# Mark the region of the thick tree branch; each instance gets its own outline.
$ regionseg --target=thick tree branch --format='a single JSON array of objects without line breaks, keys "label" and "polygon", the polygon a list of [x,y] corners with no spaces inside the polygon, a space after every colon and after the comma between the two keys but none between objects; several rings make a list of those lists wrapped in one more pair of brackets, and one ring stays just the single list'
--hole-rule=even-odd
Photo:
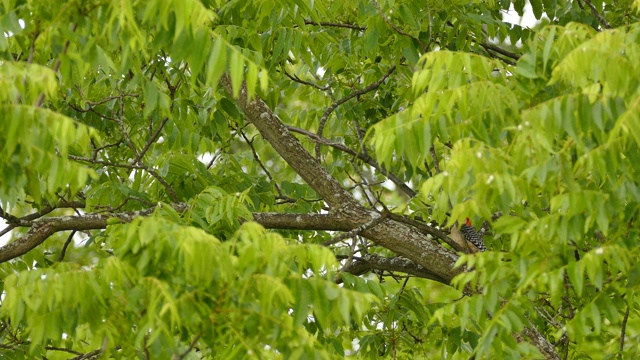
[{"label": "thick tree branch", "polygon": [[[352,229],[369,222],[382,215],[372,210],[367,210],[328,173],[324,167],[307,151],[273,112],[259,97],[249,101],[247,94],[246,87],[243,84],[236,102],[247,118],[278,153],[298,174],[306,182],[331,206],[331,214],[348,219],[353,222]],[[430,237],[425,235],[412,226],[388,219],[378,225],[363,231],[361,235],[390,250],[417,263],[448,284],[458,274],[465,270],[454,266],[458,258],[454,252],[441,246]],[[224,74],[221,79],[222,86],[230,95],[233,91],[230,75]]]},{"label": "thick tree branch", "polygon": [[[129,222],[139,216],[149,216],[155,209],[155,207],[146,210],[130,212],[99,214],[88,214],[77,216],[66,216],[43,218],[27,223],[22,223],[18,226],[31,226],[30,230],[23,236],[10,243],[0,247],[0,263],[10,260],[25,254],[39,245],[56,232],[71,230],[79,231],[101,229],[105,228],[109,219],[116,218],[124,222]],[[178,211],[182,212],[186,210],[186,204],[177,204],[172,206]]]},{"label": "thick tree branch", "polygon": [[353,221],[346,218],[330,214],[304,214],[282,213],[253,213],[254,221],[269,229],[311,230],[334,231],[350,231],[353,227]]},{"label": "thick tree branch", "polygon": [[[371,271],[377,271],[400,272],[412,275],[417,277],[424,278],[444,283],[446,281],[419,265],[406,258],[400,257],[387,258],[376,254],[369,254],[357,259],[351,264],[342,269],[342,271],[355,275],[361,275]],[[342,282],[342,279],[339,275],[336,280],[338,283]]]},{"label": "thick tree branch", "polygon": [[[51,217],[34,220],[24,220],[24,218],[16,218],[16,227],[31,227],[27,234],[0,248],[0,262],[4,262],[24,254],[38,246],[48,238],[57,232],[72,230],[76,231],[105,229],[109,218],[116,218],[123,222],[129,222],[139,216],[147,216],[153,213],[155,207],[140,211],[115,213],[87,214],[76,216],[65,216]],[[310,230],[327,231],[349,231],[354,227],[353,220],[331,214],[253,213],[254,220],[266,228],[273,229]],[[177,212],[184,212],[189,206],[185,203],[176,203],[171,205]],[[79,207],[85,207],[80,202]],[[62,252],[59,259],[64,257]]]},{"label": "thick tree branch", "polygon": [[[248,100],[246,88],[243,84],[240,95],[236,100],[240,108],[244,112],[248,119],[286,162],[332,207],[338,208],[346,206],[358,208],[362,208],[355,200],[326,170],[321,164],[308,153],[296,138],[292,136],[287,128],[260,98]],[[222,85],[229,94],[233,94],[233,89],[230,76],[225,73],[221,79]]]},{"label": "thick tree branch", "polygon": [[328,246],[335,244],[348,238],[352,238],[356,236],[369,229],[373,228],[384,221],[384,220],[388,218],[388,214],[383,212],[382,216],[375,217],[370,221],[359,226],[345,233],[339,235],[324,243],[323,245]]},{"label": "thick tree branch", "polygon": [[529,320],[531,327],[525,327],[522,333],[526,335],[530,339],[532,344],[548,359],[556,360],[560,360],[560,358],[554,347],[539,331]]}]

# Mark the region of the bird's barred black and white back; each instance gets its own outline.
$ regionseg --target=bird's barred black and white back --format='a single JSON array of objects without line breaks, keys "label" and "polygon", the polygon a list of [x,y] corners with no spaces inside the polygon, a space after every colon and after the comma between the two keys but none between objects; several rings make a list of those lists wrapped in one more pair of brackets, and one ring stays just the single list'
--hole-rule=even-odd
[{"label": "bird's barred black and white back", "polygon": [[483,236],[472,226],[469,218],[467,218],[466,223],[461,226],[460,231],[464,237],[466,241],[471,243],[478,248],[482,252],[486,251],[487,249],[484,243]]}]

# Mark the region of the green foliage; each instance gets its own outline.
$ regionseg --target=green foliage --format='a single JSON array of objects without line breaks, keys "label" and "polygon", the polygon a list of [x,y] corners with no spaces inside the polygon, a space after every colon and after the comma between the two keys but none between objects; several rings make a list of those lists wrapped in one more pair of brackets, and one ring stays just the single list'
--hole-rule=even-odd
[{"label": "green foliage", "polygon": [[325,349],[322,343],[306,332],[305,328],[315,326],[309,317],[313,314],[322,328],[342,329],[353,321],[359,321],[373,299],[339,287],[331,281],[337,265],[330,250],[312,245],[289,245],[278,235],[266,232],[259,225],[248,223],[242,226],[231,240],[223,243],[200,229],[178,225],[160,216],[145,219],[139,218],[128,224],[108,226],[103,246],[113,249],[114,256],[103,259],[89,269],[70,263],[61,263],[52,267],[14,274],[5,278],[6,300],[1,309],[13,324],[19,324],[25,319],[39,319],[15,330],[31,340],[26,345],[30,354],[48,354],[45,345],[57,347],[73,346],[82,351],[100,347],[102,341],[123,343],[120,349],[111,351],[111,355],[120,358],[136,357],[142,347],[154,358],[166,358],[184,351],[195,336],[211,350],[202,349],[202,355],[226,358],[249,355],[266,356],[276,350],[286,358],[313,357],[326,358],[332,351]]},{"label": "green foliage", "polygon": [[[543,358],[530,332],[535,331],[566,358],[612,357],[637,359],[640,347],[638,238],[640,204],[640,0],[611,1],[342,0],[240,1],[203,0],[41,1],[4,0],[0,6],[0,214],[9,224],[1,239],[27,237],[52,228],[53,233],[26,254],[0,265],[0,348],[11,358],[60,359],[91,354],[108,358],[285,358]],[[252,221],[255,213],[325,215],[325,200],[291,168],[243,114],[236,98],[245,92],[251,102],[259,96],[340,184],[351,190],[362,205],[440,224],[441,232],[469,217],[476,226],[487,220],[487,253],[461,255],[456,264],[467,269],[447,285],[424,279],[398,277],[398,270],[377,269],[374,276],[340,271],[394,253],[359,236],[331,247],[314,246],[337,236],[331,231],[266,230]],[[528,3],[539,24],[529,28],[502,20],[505,10],[523,15]],[[80,226],[59,226],[45,221],[88,220]],[[231,84],[230,95],[218,84],[228,76]],[[424,261],[439,263],[440,248]],[[419,194],[404,191],[399,184],[407,184]]]}]

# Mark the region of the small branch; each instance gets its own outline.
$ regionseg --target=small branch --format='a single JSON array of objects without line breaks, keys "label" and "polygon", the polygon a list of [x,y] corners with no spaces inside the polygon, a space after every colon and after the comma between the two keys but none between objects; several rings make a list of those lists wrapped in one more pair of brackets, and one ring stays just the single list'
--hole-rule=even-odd
[{"label": "small branch", "polygon": [[343,267],[343,268],[348,267],[353,263],[355,252],[356,254],[356,247],[357,243],[358,243],[356,238],[354,238],[351,243],[350,245],[349,254],[344,266]]},{"label": "small branch", "polygon": [[331,27],[345,28],[355,30],[364,31],[367,29],[366,27],[353,24],[342,23],[320,22],[316,22],[309,20],[304,20],[305,24],[308,25],[320,26]]},{"label": "small branch", "polygon": [[510,52],[499,47],[495,45],[484,42],[477,43],[488,51],[490,50],[517,61],[520,59],[520,55]]},{"label": "small branch", "polygon": [[25,221],[29,221],[37,219],[51,212],[56,209],[65,208],[69,208],[76,209],[85,207],[85,203],[78,201],[70,201],[62,200],[55,205],[47,205],[35,213],[34,213],[21,217],[20,220]]},{"label": "small branch", "polygon": [[75,357],[69,360],[84,360],[96,357],[103,351],[101,350],[95,350],[91,352],[86,354]]},{"label": "small branch", "polygon": [[410,225],[416,228],[421,232],[432,236],[441,240],[449,245],[457,251],[469,252],[464,248],[459,244],[455,241],[449,237],[443,232],[436,228],[422,222],[408,218],[408,217],[396,214],[390,213],[390,218],[397,221]]},{"label": "small branch", "polygon": [[75,230],[73,230],[67,239],[60,253],[60,255],[58,259],[58,263],[59,262],[63,261],[64,257],[65,257],[66,251],[73,238],[77,231]]},{"label": "small branch", "polygon": [[179,198],[176,193],[173,189],[157,172],[146,165],[140,162],[137,164],[122,164],[112,163],[107,161],[91,159],[72,155],[68,155],[68,158],[71,160],[93,164],[113,167],[120,168],[145,170],[159,182],[166,189],[169,196],[173,202],[178,202]]},{"label": "small branch", "polygon": [[630,308],[631,307],[627,306],[626,309],[624,317],[622,322],[621,329],[621,334],[619,350],[621,352],[623,352],[624,348],[625,337],[627,321],[629,316]]},{"label": "small branch", "polygon": [[[321,118],[318,126],[317,135],[321,137],[325,126],[328,119],[332,112],[339,106],[352,99],[353,98],[367,93],[378,88],[395,70],[397,66],[393,65],[395,66],[390,67],[383,77],[375,82],[370,84],[361,90],[355,91],[348,95],[334,102],[326,109]],[[320,144],[316,144],[315,151],[316,155],[316,159],[320,159]]]},{"label": "small branch", "polygon": [[548,359],[557,360],[561,360],[553,345],[541,334],[537,328],[531,321],[527,316],[530,327],[526,327],[523,329],[523,333],[530,338],[532,344]]},{"label": "small branch", "polygon": [[393,24],[384,13],[382,9],[377,0],[372,0],[375,5],[379,13],[385,22],[395,31],[401,35],[411,38],[419,44],[422,51],[427,51],[427,46],[419,39],[405,32],[404,31]]},{"label": "small branch", "polygon": [[310,86],[322,91],[326,91],[330,90],[330,86],[326,86],[322,87],[314,83],[308,82],[301,79],[299,77],[295,75],[291,75],[285,70],[284,69],[284,74],[290,79],[295,82],[305,85]]},{"label": "small branch", "polygon": [[253,145],[253,139],[251,140],[245,135],[241,128],[237,130],[237,131],[249,146],[252,152],[254,159],[258,164],[264,172],[274,186],[277,192],[280,197],[284,197],[281,190],[279,186],[269,171],[264,165],[260,159]]},{"label": "small branch", "polygon": [[[133,154],[137,158],[139,158],[139,153],[137,149],[133,143],[125,127],[124,117],[125,112],[124,108],[125,106],[124,97],[124,93],[121,93],[119,104],[119,112],[118,117],[116,120],[126,144],[132,150]],[[136,163],[138,162],[134,162],[134,164]]]},{"label": "small branch", "polygon": [[[138,98],[140,94],[128,93],[123,93],[117,96],[110,96],[101,100],[95,101],[89,101],[84,95],[81,91],[79,86],[76,86],[76,89],[86,103],[88,105],[92,107],[94,106],[101,105],[110,101],[123,98],[123,97],[127,97]],[[86,109],[85,111],[82,112],[86,112]]]},{"label": "small branch", "polygon": [[325,246],[329,246],[337,243],[345,239],[354,237],[365,231],[373,228],[388,218],[388,213],[386,212],[381,215],[382,216],[375,217],[369,221],[347,232],[337,236],[328,241],[322,244]]},{"label": "small branch", "polygon": [[340,143],[334,142],[309,131],[290,125],[286,127],[292,132],[298,133],[306,136],[313,141],[319,144],[329,146],[347,153],[358,158],[374,168],[384,175],[403,191],[408,196],[411,198],[415,197],[417,193],[403,182],[399,177],[387,170],[384,166],[379,164],[375,159],[363,152],[358,152]]},{"label": "small branch", "polygon": [[154,142],[156,141],[160,134],[160,133],[167,122],[168,122],[169,118],[165,117],[160,125],[156,130],[143,148],[136,157],[133,163],[136,164],[139,162],[149,149]]},{"label": "small branch", "polygon": [[360,188],[362,192],[363,197],[364,197],[371,208],[375,208],[375,205],[370,198],[367,190],[369,190],[373,193],[370,187],[362,173],[358,168],[358,164],[353,161],[351,162],[355,172],[357,173],[361,180],[362,181],[358,181],[351,176],[348,171],[344,171],[349,178],[355,185],[355,186]]},{"label": "small branch", "polygon": [[188,349],[182,353],[179,357],[176,358],[176,360],[181,360],[185,359],[188,354],[194,349],[195,345],[200,338],[201,336],[199,333],[190,344]]},{"label": "small branch", "polygon": [[74,349],[63,348],[52,346],[45,346],[46,351],[47,350],[54,351],[58,351],[70,353],[76,355],[83,355],[83,353],[73,350]]},{"label": "small branch", "polygon": [[590,0],[581,0],[584,1],[591,10],[591,11],[594,16],[602,26],[606,29],[611,29],[611,25],[608,22],[597,10]]},{"label": "small branch", "polygon": [[19,219],[16,217],[5,211],[0,207],[0,217],[4,219],[9,223],[11,224],[19,222]]},{"label": "small branch", "polygon": [[0,231],[0,237],[1,237],[13,230],[16,226],[14,225],[9,225],[4,229]]}]

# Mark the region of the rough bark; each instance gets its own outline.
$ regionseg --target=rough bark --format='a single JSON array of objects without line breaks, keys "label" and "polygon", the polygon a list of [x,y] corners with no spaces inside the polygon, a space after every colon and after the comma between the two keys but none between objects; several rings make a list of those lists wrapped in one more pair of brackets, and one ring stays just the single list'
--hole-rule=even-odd
[{"label": "rough bark", "polygon": [[[139,216],[147,216],[152,214],[156,207],[140,211],[115,213],[93,214],[88,214],[76,216],[66,216],[42,218],[31,221],[22,220],[17,226],[30,227],[29,231],[23,236],[10,243],[5,245],[0,248],[0,263],[10,260],[25,254],[39,245],[56,232],[71,230],[81,231],[88,230],[102,229],[106,228],[109,219],[118,219],[123,222],[129,222]],[[181,212],[186,209],[186,204],[176,204],[174,207]]]},{"label": "rough bark", "polygon": [[[252,99],[248,98],[246,89],[243,85],[236,102],[249,121],[303,180],[307,182],[331,207],[330,214],[339,218],[351,220],[352,229],[369,222],[373,219],[382,215],[375,211],[366,209],[346,190],[326,170],[299,142],[266,103],[257,96]],[[423,234],[415,228],[391,219],[387,219],[378,225],[359,234],[371,240],[378,245],[386,248],[418,264],[431,274],[447,283],[463,270],[453,267],[458,257],[454,252],[443,247],[429,237]],[[230,94],[234,93],[230,75],[224,74],[221,79],[222,86]]]}]

